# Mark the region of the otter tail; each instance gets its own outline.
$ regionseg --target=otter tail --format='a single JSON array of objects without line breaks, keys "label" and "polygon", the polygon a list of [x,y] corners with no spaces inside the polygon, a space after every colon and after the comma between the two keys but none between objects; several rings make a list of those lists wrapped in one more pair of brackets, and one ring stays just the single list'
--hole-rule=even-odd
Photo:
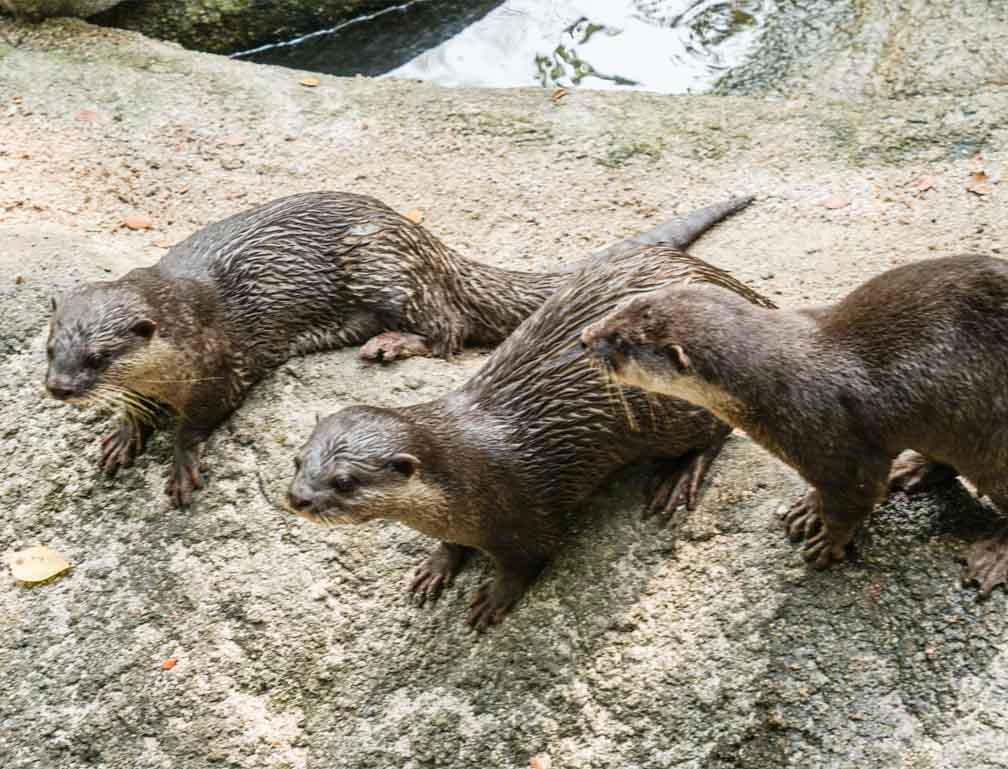
[{"label": "otter tail", "polygon": [[563,266],[565,271],[573,271],[581,268],[598,259],[606,259],[645,245],[667,244],[679,249],[685,249],[709,229],[726,218],[744,209],[754,200],[754,196],[735,197],[725,202],[698,209],[681,218],[669,220],[649,230],[616,243],[594,253],[590,257]]}]

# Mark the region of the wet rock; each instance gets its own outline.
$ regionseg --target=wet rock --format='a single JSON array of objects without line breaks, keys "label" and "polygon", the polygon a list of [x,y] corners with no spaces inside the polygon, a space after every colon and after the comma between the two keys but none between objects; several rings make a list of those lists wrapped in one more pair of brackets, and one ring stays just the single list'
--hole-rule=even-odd
[{"label": "wet rock", "polygon": [[86,18],[107,10],[118,4],[122,0],[0,0],[0,10],[16,16],[31,19],[39,19],[62,16]]}]

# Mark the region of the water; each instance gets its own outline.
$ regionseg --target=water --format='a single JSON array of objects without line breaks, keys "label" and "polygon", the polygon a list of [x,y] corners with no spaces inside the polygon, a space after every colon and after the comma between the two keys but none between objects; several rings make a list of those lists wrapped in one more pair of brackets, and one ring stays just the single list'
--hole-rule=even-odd
[{"label": "water", "polygon": [[429,80],[448,86],[506,87],[527,86],[610,89],[636,89],[667,93],[699,92],[709,89],[726,70],[742,62],[754,47],[770,14],[775,10],[775,0],[510,0],[491,2],[414,0],[385,13],[373,14],[331,30],[237,56],[258,61],[345,75],[360,73]]}]

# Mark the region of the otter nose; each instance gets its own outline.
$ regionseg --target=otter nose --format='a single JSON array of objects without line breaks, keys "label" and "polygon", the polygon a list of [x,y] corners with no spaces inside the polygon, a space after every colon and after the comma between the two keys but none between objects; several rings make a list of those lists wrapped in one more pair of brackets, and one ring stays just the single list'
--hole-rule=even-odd
[{"label": "otter nose", "polygon": [[51,379],[46,384],[47,390],[52,397],[58,400],[65,400],[77,394],[76,389],[67,381],[60,379]]},{"label": "otter nose", "polygon": [[287,491],[287,502],[292,509],[298,511],[303,511],[310,507],[311,501],[298,495],[292,491]]}]

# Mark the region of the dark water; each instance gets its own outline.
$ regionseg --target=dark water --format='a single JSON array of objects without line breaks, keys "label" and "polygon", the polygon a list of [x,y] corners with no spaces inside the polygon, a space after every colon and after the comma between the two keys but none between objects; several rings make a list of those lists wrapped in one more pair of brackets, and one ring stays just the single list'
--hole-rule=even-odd
[{"label": "dark water", "polygon": [[757,41],[769,15],[775,10],[775,0],[507,0],[464,2],[457,0],[415,0],[382,13],[369,15],[331,30],[236,56],[262,62],[343,75],[362,74],[424,79],[451,86],[511,87],[516,86],[626,88],[672,93],[707,90],[728,69],[744,60]]}]

